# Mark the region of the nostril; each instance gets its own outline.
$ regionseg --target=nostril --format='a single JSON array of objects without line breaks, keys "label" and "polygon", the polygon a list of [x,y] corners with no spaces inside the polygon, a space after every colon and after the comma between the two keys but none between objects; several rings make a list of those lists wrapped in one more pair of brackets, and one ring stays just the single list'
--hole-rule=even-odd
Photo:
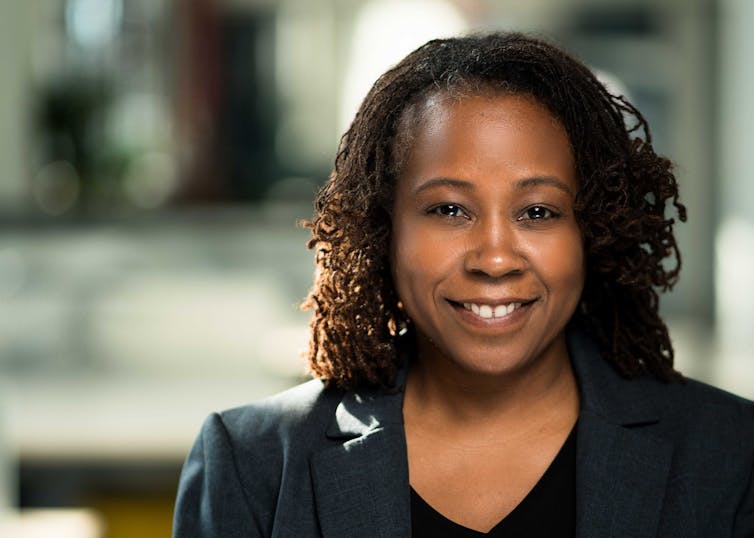
[{"label": "nostril", "polygon": [[497,241],[490,240],[478,245],[477,248],[469,250],[466,257],[465,264],[465,268],[468,272],[476,274],[483,274],[488,276],[497,278],[508,274],[522,271],[525,266],[525,260],[517,250],[514,245],[509,242]]}]

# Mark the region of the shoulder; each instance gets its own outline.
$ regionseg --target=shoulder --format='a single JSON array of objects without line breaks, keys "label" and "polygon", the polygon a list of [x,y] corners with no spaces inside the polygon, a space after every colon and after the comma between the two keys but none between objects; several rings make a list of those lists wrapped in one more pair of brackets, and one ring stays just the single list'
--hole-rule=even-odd
[{"label": "shoulder", "polygon": [[721,495],[729,499],[752,498],[754,485],[751,481],[754,470],[754,403],[748,400],[701,382],[690,379],[666,383],[652,378],[642,378],[623,381],[636,389],[630,389],[633,405],[639,407],[644,405],[652,409],[652,420],[645,423],[624,424],[625,426],[664,442],[666,446],[672,447],[672,464],[669,477],[678,484],[684,484],[688,491],[704,492],[705,499],[722,499]]},{"label": "shoulder", "polygon": [[[610,363],[603,358],[593,341],[581,333],[574,332],[569,335],[569,347],[582,398],[582,409],[589,409],[613,422],[627,426],[654,425],[649,428],[666,437],[681,440],[689,436],[696,437],[705,444],[717,442],[730,447],[739,446],[754,453],[754,403],[708,384],[691,379],[666,382],[649,375],[630,378],[625,377]],[[742,446],[740,439],[749,440],[749,446]]]},{"label": "shoulder", "polygon": [[668,403],[675,401],[686,406],[718,409],[738,414],[749,415],[750,419],[754,409],[754,402],[703,382],[688,378],[681,382],[668,383],[668,392],[669,398]]},{"label": "shoulder", "polygon": [[665,428],[672,432],[684,433],[697,440],[700,444],[709,448],[718,447],[727,451],[754,453],[754,402],[699,381],[688,379],[683,382],[674,382],[668,383],[654,382],[652,392]]},{"label": "shoulder", "polygon": [[682,384],[673,384],[667,388],[667,396],[663,401],[662,415],[667,427],[681,433],[692,443],[684,449],[691,454],[725,465],[740,468],[741,472],[749,474],[754,466],[754,402],[695,380],[688,380]]},{"label": "shoulder", "polygon": [[269,536],[283,480],[299,486],[307,480],[309,456],[328,442],[325,432],[343,395],[336,390],[326,389],[321,381],[310,381],[259,402],[208,415],[184,464],[180,479],[174,515],[174,536]]},{"label": "shoulder", "polygon": [[239,447],[257,447],[263,451],[276,446],[309,442],[315,437],[322,438],[325,430],[333,418],[336,408],[343,396],[341,391],[326,388],[320,380],[312,380],[255,403],[219,412],[210,416],[205,423],[204,430],[210,424],[215,423],[221,426],[232,445]]},{"label": "shoulder", "polygon": [[255,403],[210,414],[204,422],[194,447],[202,446],[204,465],[230,465],[244,483],[266,484],[271,487],[278,480],[283,468],[290,470],[306,464],[311,453],[325,447],[329,441],[326,435],[327,428],[343,395],[340,391],[326,388],[321,381],[313,380]]},{"label": "shoulder", "polygon": [[[668,497],[668,504],[680,507],[685,503],[695,506],[697,521],[709,521],[709,535],[750,536],[754,529],[754,403],[748,400],[695,380],[688,380],[683,383],[674,382],[669,384],[655,383],[653,392],[660,416],[659,422],[648,429],[672,444],[673,450],[668,486],[674,494]],[[731,527],[738,530],[732,533]]]}]

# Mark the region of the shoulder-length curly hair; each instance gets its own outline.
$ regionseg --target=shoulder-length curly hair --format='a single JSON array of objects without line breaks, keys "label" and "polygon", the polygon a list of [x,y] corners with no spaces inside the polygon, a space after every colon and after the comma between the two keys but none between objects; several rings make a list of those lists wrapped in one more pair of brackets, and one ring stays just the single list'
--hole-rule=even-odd
[{"label": "shoulder-length curly hair", "polygon": [[400,365],[398,336],[407,326],[390,274],[391,208],[395,183],[402,159],[410,149],[412,121],[408,120],[430,96],[443,92],[460,97],[493,91],[527,94],[542,104],[564,125],[574,153],[579,189],[575,206],[586,253],[586,283],[574,319],[594,337],[605,357],[628,377],[648,373],[666,381],[679,376],[673,368],[673,351],[667,328],[658,312],[658,292],[670,289],[677,281],[681,258],[673,232],[674,219],[664,216],[668,205],[685,221],[685,215],[670,161],[654,153],[646,120],[624,97],[612,95],[583,64],[549,43],[516,33],[498,33],[433,41],[418,48],[377,80],[342,138],[332,175],[316,197],[309,247],[315,249],[317,269],[314,285],[302,308],[313,309],[309,361],[313,375],[342,388],[391,384]]}]

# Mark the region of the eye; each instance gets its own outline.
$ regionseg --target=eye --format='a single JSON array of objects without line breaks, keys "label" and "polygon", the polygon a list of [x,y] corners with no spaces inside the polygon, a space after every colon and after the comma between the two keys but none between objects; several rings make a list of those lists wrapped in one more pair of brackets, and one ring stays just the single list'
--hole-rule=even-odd
[{"label": "eye", "polygon": [[543,220],[560,217],[560,215],[554,212],[546,207],[540,205],[536,205],[530,207],[526,209],[521,217],[519,217],[519,220]]},{"label": "eye", "polygon": [[442,204],[433,207],[429,209],[428,213],[444,217],[454,218],[455,217],[468,217],[468,215],[464,209],[460,206],[453,204]]}]

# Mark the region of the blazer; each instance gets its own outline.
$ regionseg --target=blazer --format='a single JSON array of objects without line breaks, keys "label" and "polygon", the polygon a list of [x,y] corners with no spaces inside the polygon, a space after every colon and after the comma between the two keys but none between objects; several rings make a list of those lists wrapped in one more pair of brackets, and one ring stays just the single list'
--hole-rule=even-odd
[{"label": "blazer", "polygon": [[[350,392],[324,388],[320,381],[311,381],[262,402],[214,414],[207,419],[185,463],[180,480],[174,517],[173,537],[265,537],[390,538],[410,536],[410,495],[406,446],[402,415],[404,371],[393,389],[364,389]],[[581,334],[569,334],[569,350],[580,392],[580,413],[577,428],[576,499],[576,537],[598,537],[754,537],[754,403],[695,381],[664,383],[648,377],[627,380],[601,357],[593,343]]]}]

